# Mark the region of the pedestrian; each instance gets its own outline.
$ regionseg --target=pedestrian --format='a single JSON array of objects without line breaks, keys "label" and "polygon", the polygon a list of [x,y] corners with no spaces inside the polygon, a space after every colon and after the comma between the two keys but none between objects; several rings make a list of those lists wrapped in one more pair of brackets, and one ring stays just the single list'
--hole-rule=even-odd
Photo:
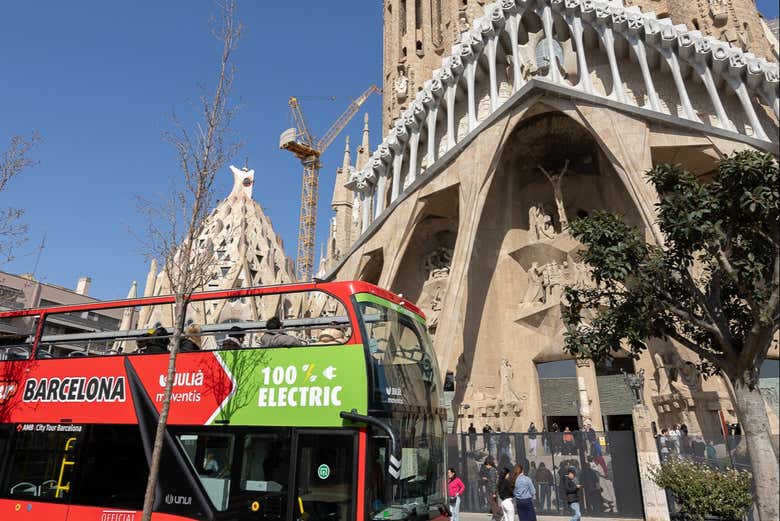
[{"label": "pedestrian", "polygon": [[707,462],[712,464],[718,462],[717,451],[711,440],[706,440],[706,456]]},{"label": "pedestrian", "polygon": [[483,464],[480,474],[481,481],[487,508],[489,512],[497,518],[501,515],[498,505],[498,471],[495,466],[495,462],[492,456],[488,455]]},{"label": "pedestrian", "polygon": [[670,447],[671,443],[669,437],[669,432],[667,428],[662,428],[660,436],[658,436],[658,443],[660,455],[660,458],[662,462],[669,458],[670,451]]},{"label": "pedestrian", "polygon": [[539,506],[541,510],[551,510],[551,488],[554,480],[551,471],[546,466],[544,462],[540,462],[536,474],[535,480],[539,488]]},{"label": "pedestrian", "polygon": [[557,423],[553,422],[551,426],[550,443],[550,449],[552,454],[560,452],[561,442],[561,436],[560,429]]},{"label": "pedestrian", "polygon": [[461,501],[461,497],[466,488],[463,483],[457,475],[455,469],[451,467],[447,470],[448,482],[448,492],[451,516],[454,521],[458,521],[459,517],[459,512]]},{"label": "pedestrian", "polygon": [[492,428],[487,424],[483,427],[482,431],[483,435],[483,449],[489,453],[489,445],[491,438]]},{"label": "pedestrian", "polygon": [[680,441],[681,435],[678,423],[672,427],[672,429],[667,431],[667,437],[670,442],[670,449],[673,449],[676,454],[679,455],[681,451],[680,450]]},{"label": "pedestrian", "polygon": [[500,501],[500,505],[503,516],[500,521],[514,521],[514,517],[515,513],[513,493],[514,491],[514,486],[511,480],[511,471],[506,467],[502,469],[501,476],[498,487],[498,493]]},{"label": "pedestrian", "polygon": [[518,464],[515,467],[512,474],[514,485],[513,495],[515,500],[515,507],[520,521],[536,521],[536,514],[534,508],[533,501],[535,497],[535,487],[531,479],[525,475],[523,466]]},{"label": "pedestrian", "polygon": [[579,489],[583,486],[575,482],[576,472],[575,468],[570,468],[567,473],[564,483],[563,489],[565,494],[565,499],[573,513],[570,521],[579,521],[581,517],[579,498]]},{"label": "pedestrian", "polygon": [[469,440],[470,450],[473,453],[476,449],[477,431],[472,421],[468,429],[468,436]]},{"label": "pedestrian", "polygon": [[529,456],[536,459],[537,453],[537,430],[535,426],[534,422],[531,422],[528,429],[529,449]]},{"label": "pedestrian", "polygon": [[562,452],[565,454],[572,455],[576,453],[574,442],[574,436],[570,428],[566,426],[563,433],[562,438],[564,449]]}]

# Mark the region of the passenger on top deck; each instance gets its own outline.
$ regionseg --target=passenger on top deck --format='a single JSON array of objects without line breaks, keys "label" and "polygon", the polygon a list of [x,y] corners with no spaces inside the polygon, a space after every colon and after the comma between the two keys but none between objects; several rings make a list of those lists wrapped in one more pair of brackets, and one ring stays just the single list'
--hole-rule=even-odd
[{"label": "passenger on top deck", "polygon": [[266,325],[266,332],[260,337],[260,347],[289,347],[300,346],[304,343],[297,338],[281,331],[283,325],[279,318],[275,316],[267,320]]},{"label": "passenger on top deck", "polygon": [[222,343],[221,348],[224,349],[239,349],[244,347],[244,341],[245,335],[242,329],[236,326],[230,327],[230,329],[228,334]]},{"label": "passenger on top deck", "polygon": [[322,331],[318,336],[316,344],[342,344],[345,340],[343,332],[339,329],[335,328],[327,328]]},{"label": "passenger on top deck", "polygon": [[200,326],[196,324],[191,324],[186,327],[184,333],[185,335],[180,344],[180,351],[185,352],[198,351],[202,349],[202,340],[201,336],[202,330]]}]

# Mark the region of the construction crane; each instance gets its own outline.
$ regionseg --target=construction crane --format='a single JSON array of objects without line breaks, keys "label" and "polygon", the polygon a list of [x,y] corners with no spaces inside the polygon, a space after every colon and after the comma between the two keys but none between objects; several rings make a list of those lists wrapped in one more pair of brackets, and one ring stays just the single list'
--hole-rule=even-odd
[{"label": "construction crane", "polygon": [[302,112],[299,99],[295,97],[290,98],[288,104],[291,110],[295,126],[284,131],[280,137],[280,148],[292,152],[301,162],[303,166],[302,187],[296,265],[297,276],[299,281],[311,280],[313,273],[317,210],[319,173],[321,166],[320,157],[372,94],[382,92],[377,86],[372,84],[359,97],[352,101],[346,109],[320,139],[313,138]]}]

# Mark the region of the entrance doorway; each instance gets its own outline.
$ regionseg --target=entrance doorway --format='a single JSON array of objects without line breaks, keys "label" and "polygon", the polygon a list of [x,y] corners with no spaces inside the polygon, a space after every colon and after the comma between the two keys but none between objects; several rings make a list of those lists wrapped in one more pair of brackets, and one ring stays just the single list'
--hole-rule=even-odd
[{"label": "entrance doorway", "polygon": [[558,426],[560,431],[564,431],[565,427],[568,427],[572,431],[578,430],[580,428],[578,418],[577,416],[545,416],[545,424],[548,431],[552,431],[552,426],[554,423]]},{"label": "entrance doorway", "polygon": [[604,417],[604,424],[607,431],[633,431],[633,419],[631,415],[609,415]]}]

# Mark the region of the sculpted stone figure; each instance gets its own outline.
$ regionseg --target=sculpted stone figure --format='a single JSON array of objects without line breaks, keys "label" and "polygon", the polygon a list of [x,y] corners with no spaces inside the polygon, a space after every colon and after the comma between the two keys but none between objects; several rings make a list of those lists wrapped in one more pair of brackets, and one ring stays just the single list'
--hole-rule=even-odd
[{"label": "sculpted stone figure", "polygon": [[514,375],[511,364],[507,358],[502,358],[501,361],[499,371],[500,380],[499,397],[505,404],[519,402],[523,399],[512,389],[511,383]]},{"label": "sculpted stone figure", "polygon": [[562,182],[564,176],[568,170],[569,160],[566,160],[560,172],[556,173],[550,173],[545,168],[540,165],[538,167],[548,179],[553,188],[556,206],[561,226],[563,228],[568,224],[568,220],[566,214],[563,201]]},{"label": "sculpted stone figure", "polygon": [[660,353],[654,353],[653,357],[656,367],[657,374],[658,392],[659,395],[669,394],[672,392],[667,371],[662,357]]},{"label": "sculpted stone figure", "polygon": [[396,96],[399,101],[406,99],[408,92],[408,79],[403,68],[399,69],[399,75],[396,79],[393,84],[393,88]]},{"label": "sculpted stone figure", "polygon": [[545,291],[543,285],[543,272],[537,262],[533,262],[531,267],[528,272],[528,286],[525,294],[522,300],[525,303],[534,303],[538,302],[545,303],[546,299]]},{"label": "sculpted stone figure", "polygon": [[431,280],[447,278],[449,275],[453,252],[451,248],[439,247],[425,257],[424,263],[424,267],[427,272],[427,280]]},{"label": "sculpted stone figure", "polygon": [[556,234],[550,216],[545,213],[541,204],[534,205],[529,208],[529,230],[536,241],[543,241],[553,239]]}]

